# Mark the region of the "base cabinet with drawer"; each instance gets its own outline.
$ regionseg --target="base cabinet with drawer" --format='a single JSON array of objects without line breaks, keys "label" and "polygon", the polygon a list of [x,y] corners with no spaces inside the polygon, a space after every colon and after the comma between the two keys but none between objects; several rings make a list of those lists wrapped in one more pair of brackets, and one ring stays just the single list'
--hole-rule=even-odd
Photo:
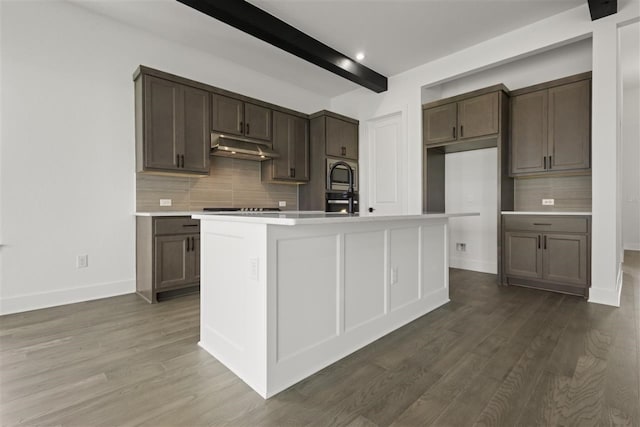
[{"label": "base cabinet with drawer", "polygon": [[503,215],[503,275],[505,284],[526,286],[588,297],[588,290],[590,286],[590,217],[582,216],[567,216]]},{"label": "base cabinet with drawer", "polygon": [[200,274],[200,222],[189,217],[177,217],[137,217],[136,266],[136,292],[148,301],[155,304],[160,296],[192,292],[199,288]]}]

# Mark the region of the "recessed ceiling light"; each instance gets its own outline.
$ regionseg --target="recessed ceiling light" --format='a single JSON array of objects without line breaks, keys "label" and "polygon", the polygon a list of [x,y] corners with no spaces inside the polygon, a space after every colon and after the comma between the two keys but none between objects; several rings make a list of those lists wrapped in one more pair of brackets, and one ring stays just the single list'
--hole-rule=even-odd
[{"label": "recessed ceiling light", "polygon": [[365,54],[363,52],[360,52],[356,53],[356,59],[359,61],[363,60],[365,58]]}]

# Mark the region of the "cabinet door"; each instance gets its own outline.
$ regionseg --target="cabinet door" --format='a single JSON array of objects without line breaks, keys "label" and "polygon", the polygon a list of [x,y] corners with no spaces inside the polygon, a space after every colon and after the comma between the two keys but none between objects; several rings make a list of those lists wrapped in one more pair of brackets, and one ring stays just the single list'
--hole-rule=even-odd
[{"label": "cabinet door", "polygon": [[184,160],[184,170],[188,171],[205,173],[209,172],[210,128],[209,122],[210,112],[209,93],[205,91],[187,86],[183,86],[183,90],[184,120],[184,125],[182,129],[182,141]]},{"label": "cabinet door", "polygon": [[459,132],[458,139],[466,139],[497,134],[499,130],[499,92],[494,92],[467,99],[458,103],[458,112]]},{"label": "cabinet door", "polygon": [[178,84],[151,76],[144,76],[144,167],[154,169],[175,170],[179,169],[178,158],[179,154],[178,149],[178,142],[181,125],[176,118],[178,116],[181,92],[181,88]]},{"label": "cabinet door", "polygon": [[271,141],[272,137],[271,128],[271,109],[249,103],[245,103],[244,109],[245,125],[244,133],[247,137]]},{"label": "cabinet door", "polygon": [[586,169],[590,168],[590,88],[591,82],[586,80],[549,89],[549,144],[548,153],[550,170],[563,170]]},{"label": "cabinet door", "polygon": [[505,257],[504,261],[505,267],[505,274],[508,276],[516,276],[524,278],[542,278],[542,257],[540,245],[541,245],[541,235],[537,233],[513,232],[505,232]]},{"label": "cabinet door", "polygon": [[200,234],[194,234],[189,236],[190,244],[190,249],[188,255],[188,272],[187,276],[191,283],[199,282],[200,278]]},{"label": "cabinet door", "polygon": [[243,102],[237,99],[217,94],[212,94],[212,129],[219,132],[237,135],[243,135],[244,125],[244,113]]},{"label": "cabinet door", "polygon": [[276,111],[273,111],[273,149],[281,156],[272,160],[272,179],[284,179],[286,180],[290,178],[290,158],[289,145],[291,128],[290,127],[290,115]]},{"label": "cabinet door", "polygon": [[289,148],[290,157],[292,160],[290,168],[293,168],[293,178],[297,181],[309,181],[309,130],[308,128],[309,124],[308,120],[298,117],[292,116],[290,122],[292,129],[291,135],[294,137],[289,143],[290,149]]},{"label": "cabinet door", "polygon": [[517,174],[541,172],[545,171],[547,151],[547,119],[548,107],[547,103],[548,95],[547,89],[518,96],[511,98],[511,174]]},{"label": "cabinet door", "polygon": [[326,155],[334,157],[339,157],[358,160],[358,125],[331,117],[326,117]]},{"label": "cabinet door", "polygon": [[441,106],[423,110],[423,141],[425,145],[438,144],[457,140],[457,103],[452,103]]},{"label": "cabinet door", "polygon": [[155,270],[155,288],[159,289],[175,287],[188,282],[189,280],[188,262],[187,257],[187,241],[188,237],[184,235],[177,235],[173,236],[159,236],[155,238],[155,258],[154,262]]},{"label": "cabinet door", "polygon": [[553,234],[545,234],[543,237],[543,264],[544,268],[543,273],[543,278],[550,281],[582,285],[587,285],[587,271],[588,253],[587,235]]}]

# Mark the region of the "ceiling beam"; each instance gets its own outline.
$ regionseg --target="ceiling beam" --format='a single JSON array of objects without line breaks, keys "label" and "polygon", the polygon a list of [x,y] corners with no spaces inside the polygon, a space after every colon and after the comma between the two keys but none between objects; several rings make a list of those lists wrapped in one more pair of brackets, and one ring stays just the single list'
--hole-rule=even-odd
[{"label": "ceiling beam", "polygon": [[261,9],[243,0],[177,0],[177,1],[260,39],[316,65],[378,93],[386,91],[388,85],[386,77],[357,62]]},{"label": "ceiling beam", "polygon": [[617,13],[617,0],[588,0],[589,7],[592,21],[611,15]]}]

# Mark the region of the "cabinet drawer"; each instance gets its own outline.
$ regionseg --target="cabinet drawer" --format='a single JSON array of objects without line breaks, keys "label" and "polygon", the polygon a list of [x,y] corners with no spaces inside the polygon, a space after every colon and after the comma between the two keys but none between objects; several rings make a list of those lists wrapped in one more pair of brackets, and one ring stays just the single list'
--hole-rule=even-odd
[{"label": "cabinet drawer", "polygon": [[165,217],[161,218],[155,218],[154,227],[154,235],[173,234],[199,233],[200,229],[200,221],[189,217]]},{"label": "cabinet drawer", "polygon": [[526,216],[504,215],[503,220],[504,226],[506,231],[516,230],[525,231],[530,231],[545,232],[552,231],[574,233],[588,233],[588,219],[584,217],[561,217],[539,216]]}]

